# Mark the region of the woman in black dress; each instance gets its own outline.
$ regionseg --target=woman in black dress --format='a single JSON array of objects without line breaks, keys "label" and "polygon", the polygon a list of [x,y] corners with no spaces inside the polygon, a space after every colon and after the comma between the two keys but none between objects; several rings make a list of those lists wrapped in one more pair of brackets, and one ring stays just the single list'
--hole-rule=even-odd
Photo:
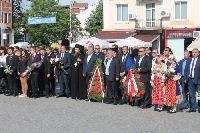
[{"label": "woman in black dress", "polygon": [[83,51],[84,51],[84,47],[80,45],[76,44],[74,53],[72,53],[71,58],[71,98],[74,99],[80,99],[78,100],[86,99],[87,95],[87,92],[85,84],[85,78],[83,76],[83,67],[84,57],[85,55]]},{"label": "woman in black dress", "polygon": [[24,77],[21,76],[22,73],[25,72],[26,68],[27,70],[27,65],[28,61],[27,54],[26,50],[22,50],[21,53],[21,55],[19,59],[18,67],[17,72],[18,70],[18,74],[20,77],[22,92],[22,94],[18,97],[27,97],[28,86],[27,82],[28,78],[28,75]]}]

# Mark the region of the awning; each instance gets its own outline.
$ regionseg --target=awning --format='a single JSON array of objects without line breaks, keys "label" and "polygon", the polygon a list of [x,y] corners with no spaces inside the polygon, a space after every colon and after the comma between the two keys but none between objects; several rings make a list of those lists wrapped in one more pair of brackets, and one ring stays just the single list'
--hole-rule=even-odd
[{"label": "awning", "polygon": [[129,38],[122,39],[119,41],[118,41],[114,43],[118,45],[118,47],[128,46],[129,47],[136,47],[134,46],[140,47],[144,47],[145,46],[145,42],[142,41],[133,37],[127,37]]},{"label": "awning", "polygon": [[138,39],[146,43],[144,44],[149,47],[152,47],[152,42],[158,39],[160,35],[158,34],[138,34],[140,35],[135,35],[134,38]]},{"label": "awning", "polygon": [[196,49],[200,50],[200,42],[198,40],[197,42],[193,41],[187,48],[188,51],[192,51],[194,48],[198,48]]},{"label": "awning", "polygon": [[114,31],[102,31],[93,36],[94,37],[107,41],[111,41],[115,42],[113,41],[118,41],[122,39],[124,39],[128,37],[134,36],[135,35],[135,31],[126,30],[122,31],[112,30]]}]

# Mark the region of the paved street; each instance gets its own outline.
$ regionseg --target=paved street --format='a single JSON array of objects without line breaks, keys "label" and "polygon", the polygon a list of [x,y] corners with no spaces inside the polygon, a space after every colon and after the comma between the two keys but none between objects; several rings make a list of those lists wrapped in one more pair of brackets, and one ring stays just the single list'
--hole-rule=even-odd
[{"label": "paved street", "polygon": [[184,110],[184,112],[179,112],[175,114],[169,114],[165,112],[160,113],[153,111],[153,108],[146,110],[142,110],[138,108],[125,105],[117,105],[117,106],[91,102],[82,101],[78,101],[70,99],[64,98],[58,98],[53,97],[48,99],[44,98],[36,99],[12,97],[7,97],[3,95],[0,95],[0,105],[1,109],[0,116],[1,121],[0,128],[0,132],[5,133],[18,133],[16,132],[25,133],[90,133],[156,133],[168,132],[179,133],[200,133],[200,113],[189,113]]}]

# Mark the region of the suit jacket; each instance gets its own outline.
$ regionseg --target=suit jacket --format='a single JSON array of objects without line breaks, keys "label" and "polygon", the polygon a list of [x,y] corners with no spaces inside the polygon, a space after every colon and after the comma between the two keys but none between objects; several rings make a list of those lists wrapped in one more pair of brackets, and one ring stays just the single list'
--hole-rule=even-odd
[{"label": "suit jacket", "polygon": [[22,73],[25,72],[26,69],[28,65],[28,59],[26,58],[22,59],[24,60],[19,60],[17,71],[18,72]]},{"label": "suit jacket", "polygon": [[[64,55],[63,59],[62,57],[62,62],[65,70],[66,70],[69,75],[70,75],[70,71],[71,59],[71,54],[69,52],[65,52]],[[60,75],[64,73],[63,72],[61,69],[57,69],[56,74],[56,75]],[[59,53],[57,57],[57,58],[61,58],[61,53]]]},{"label": "suit jacket", "polygon": [[13,72],[17,71],[18,64],[19,60],[18,56],[17,56],[13,53],[12,57],[10,59],[10,55],[9,54],[6,58],[6,65],[8,65],[12,68],[10,69],[13,70]]},{"label": "suit jacket", "polygon": [[94,55],[95,53],[98,57],[99,58],[103,61],[102,62],[104,61],[105,57],[104,53],[103,52],[99,52],[99,53],[94,52]]},{"label": "suit jacket", "polygon": [[[200,86],[200,57],[198,57],[194,70],[194,82],[195,84],[199,84]],[[190,72],[190,65],[192,62],[192,58],[189,58],[186,63],[186,66],[184,72],[184,80],[188,81]]]},{"label": "suit jacket", "polygon": [[136,68],[141,68],[140,73],[139,71],[140,77],[140,81],[143,82],[150,82],[151,73],[152,61],[150,57],[146,55],[145,55],[142,60],[139,66],[139,61],[140,57],[137,57],[136,62]]},{"label": "suit jacket", "polygon": [[88,63],[87,62],[88,54],[85,55],[83,67],[83,74],[88,74],[86,75],[91,76],[91,73],[94,67],[94,65],[96,61],[96,59],[99,57],[97,55],[93,53]]},{"label": "suit jacket", "polygon": [[[50,73],[53,77],[54,75],[54,66],[50,64],[51,66]],[[56,57],[52,52],[49,56],[48,54],[48,59],[50,60],[52,58],[56,58]]]},{"label": "suit jacket", "polygon": [[[41,58],[39,54],[35,54],[34,60],[32,62],[32,55],[29,56],[28,61],[28,66],[30,66],[34,63],[41,61]],[[31,72],[39,72],[39,69],[35,69]]]},{"label": "suit jacket", "polygon": [[[43,58],[42,66],[40,68],[40,73],[44,75],[45,76],[48,74],[50,74],[50,67],[51,69],[50,59],[49,59],[47,54],[45,54]],[[41,59],[42,61],[42,58]]]},{"label": "suit jacket", "polygon": [[109,67],[109,72],[108,79],[111,81],[116,81],[116,78],[120,78],[120,68],[119,64],[120,62],[118,58],[119,57],[113,57]]},{"label": "suit jacket", "polygon": [[[186,59],[182,59],[183,60],[180,60],[179,64],[181,75],[182,73],[182,69],[183,63],[185,60]],[[182,76],[184,76],[183,74]],[[187,61],[186,62],[187,64]]]},{"label": "suit jacket", "polygon": [[118,57],[120,62],[120,73],[124,73],[122,72],[128,73],[128,72],[126,68],[127,61],[130,56],[130,55],[131,54],[127,53],[124,63],[123,64],[122,57],[123,59],[123,55],[121,52]]}]

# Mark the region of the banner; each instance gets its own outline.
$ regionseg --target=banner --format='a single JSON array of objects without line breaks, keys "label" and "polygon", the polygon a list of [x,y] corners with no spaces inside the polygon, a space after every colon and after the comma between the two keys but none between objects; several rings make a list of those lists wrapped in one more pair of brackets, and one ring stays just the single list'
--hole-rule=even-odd
[{"label": "banner", "polygon": [[29,26],[31,24],[42,24],[46,23],[47,24],[56,23],[56,16],[51,16],[49,17],[30,17],[28,18],[28,22]]}]

